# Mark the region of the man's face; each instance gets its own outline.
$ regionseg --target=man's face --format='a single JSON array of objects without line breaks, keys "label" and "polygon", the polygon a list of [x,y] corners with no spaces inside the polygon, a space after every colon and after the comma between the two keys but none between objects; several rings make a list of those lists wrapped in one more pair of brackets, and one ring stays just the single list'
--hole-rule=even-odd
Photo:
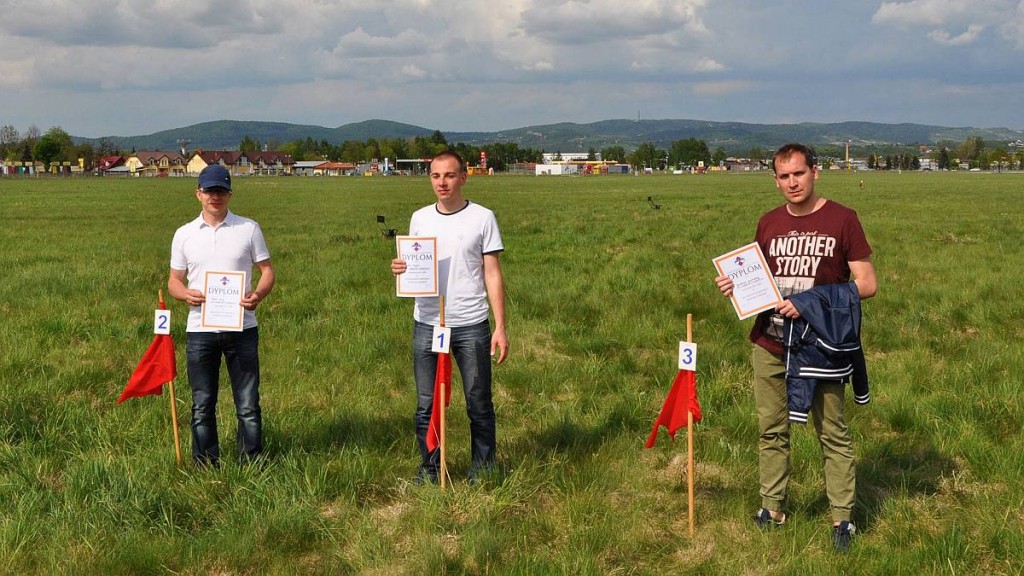
[{"label": "man's face", "polygon": [[786,158],[777,158],[774,163],[775,175],[775,183],[783,194],[787,202],[794,205],[801,206],[816,200],[814,188],[814,183],[818,176],[817,168],[808,166],[803,154],[795,153]]},{"label": "man's face", "polygon": [[222,215],[226,213],[231,196],[231,192],[225,188],[214,187],[216,188],[198,189],[196,192],[197,197],[201,203],[204,212],[214,215]]},{"label": "man's face", "polygon": [[430,178],[433,189],[439,201],[444,202],[453,199],[461,199],[461,189],[467,178],[467,174],[461,171],[458,161],[454,158],[448,157],[442,157],[431,162],[430,169]]}]

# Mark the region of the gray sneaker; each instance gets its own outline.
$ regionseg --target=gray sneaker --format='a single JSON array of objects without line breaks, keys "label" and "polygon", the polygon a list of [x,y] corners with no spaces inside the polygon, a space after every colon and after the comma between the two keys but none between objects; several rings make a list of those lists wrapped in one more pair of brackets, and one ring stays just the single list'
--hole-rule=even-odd
[{"label": "gray sneaker", "polygon": [[771,515],[771,511],[765,508],[760,508],[757,513],[752,517],[758,527],[764,529],[775,528],[783,526],[786,521],[786,517],[784,513],[780,513],[778,518],[773,518]]}]

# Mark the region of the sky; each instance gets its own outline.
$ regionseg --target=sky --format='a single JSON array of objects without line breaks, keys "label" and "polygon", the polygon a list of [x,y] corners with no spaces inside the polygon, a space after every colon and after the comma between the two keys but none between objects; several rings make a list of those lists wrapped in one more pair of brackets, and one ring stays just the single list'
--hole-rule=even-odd
[{"label": "sky", "polygon": [[610,119],[689,119],[775,124],[858,121],[1024,130],[1024,0],[388,0],[220,0],[216,3],[163,0],[0,0],[0,125],[11,125],[23,133],[33,124],[43,132],[56,125],[76,137],[134,136],[216,120],[257,120],[334,127],[370,119],[394,120],[444,132],[495,131],[559,122],[586,123]]}]

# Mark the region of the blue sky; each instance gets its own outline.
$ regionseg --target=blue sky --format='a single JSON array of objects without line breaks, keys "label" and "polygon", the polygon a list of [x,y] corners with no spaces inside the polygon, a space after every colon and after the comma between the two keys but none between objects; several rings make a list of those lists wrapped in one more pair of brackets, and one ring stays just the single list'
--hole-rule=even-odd
[{"label": "blue sky", "polygon": [[332,127],[378,117],[446,131],[492,131],[564,121],[583,123],[616,118],[676,118],[764,123],[865,121],[1024,129],[1024,0],[918,0],[883,2],[863,0],[391,0],[226,0],[198,3],[169,0],[0,0],[0,125],[46,130],[56,124],[75,136],[139,135],[219,119],[276,121]]}]

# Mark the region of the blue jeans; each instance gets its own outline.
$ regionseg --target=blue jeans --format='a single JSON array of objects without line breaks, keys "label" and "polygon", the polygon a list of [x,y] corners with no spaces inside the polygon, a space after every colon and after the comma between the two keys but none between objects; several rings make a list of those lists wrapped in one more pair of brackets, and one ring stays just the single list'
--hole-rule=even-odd
[{"label": "blue jeans", "polygon": [[[495,463],[496,445],[496,421],[492,398],[492,379],[490,349],[491,336],[488,321],[476,325],[451,328],[450,351],[461,375],[467,413],[470,423],[472,470],[477,470]],[[421,470],[436,476],[440,463],[440,448],[428,453],[426,446],[426,436],[432,409],[433,393],[438,354],[431,351],[433,326],[414,321],[413,340],[413,364],[417,395],[415,422],[417,440],[421,455]]]},{"label": "blue jeans", "polygon": [[216,408],[218,395],[221,358],[223,354],[230,379],[237,420],[237,440],[240,459],[244,462],[253,459],[263,451],[262,430],[262,420],[259,396],[259,384],[258,327],[253,327],[240,332],[188,332],[186,348],[187,360],[187,372],[193,398],[191,423],[193,461],[199,464],[218,464],[220,452],[216,420]]}]

